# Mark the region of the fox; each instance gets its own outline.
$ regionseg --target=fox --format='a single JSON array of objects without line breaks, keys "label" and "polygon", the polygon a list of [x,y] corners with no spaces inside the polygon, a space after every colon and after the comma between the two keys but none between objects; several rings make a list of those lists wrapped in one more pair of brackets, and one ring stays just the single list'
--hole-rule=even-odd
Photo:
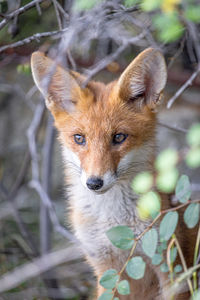
[{"label": "fox", "polygon": [[[134,192],[131,186],[134,177],[140,172],[153,170],[156,151],[157,108],[163,103],[163,93],[167,79],[167,70],[165,60],[161,52],[153,48],[148,48],[137,55],[117,79],[107,84],[91,80],[84,86],[86,78],[78,72],[67,70],[40,51],[34,52],[31,58],[31,66],[34,82],[45,99],[46,105],[54,117],[54,122],[57,129],[62,150],[65,169],[65,182],[67,186],[70,210],[69,217],[76,236],[81,243],[83,251],[97,278],[97,289],[94,299],[98,299],[105,290],[99,283],[100,278],[107,269],[115,269],[119,272],[128,258],[128,251],[123,251],[113,246],[105,234],[109,229],[118,225],[125,225],[130,227],[136,236],[142,233],[151,221],[141,219],[138,215],[137,208],[138,195]],[[134,254],[141,255],[147,263],[144,278],[137,280],[130,279],[124,272],[121,278],[129,281],[130,287],[130,295],[114,295],[121,300],[156,300],[169,299],[166,290],[169,280],[168,275],[161,272],[159,267],[153,266],[144,255],[139,244]],[[185,236],[181,240],[188,263],[192,265],[192,249],[191,234],[186,235],[187,231],[183,221],[177,230],[179,235],[184,232]],[[163,195],[161,206],[165,209],[171,206],[168,195]],[[176,295],[174,299],[189,299],[189,293],[185,291]]]}]

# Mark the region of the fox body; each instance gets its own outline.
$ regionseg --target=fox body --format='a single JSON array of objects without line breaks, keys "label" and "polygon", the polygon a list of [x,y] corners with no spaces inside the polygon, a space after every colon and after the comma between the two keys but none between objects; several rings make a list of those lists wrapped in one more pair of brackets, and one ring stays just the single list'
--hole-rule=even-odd
[{"label": "fox body", "polygon": [[[64,160],[66,167],[66,180],[69,192],[70,209],[70,216],[76,235],[82,244],[82,248],[99,279],[106,270],[112,268],[120,271],[128,256],[128,252],[115,248],[107,238],[105,232],[112,227],[118,225],[126,225],[131,227],[135,235],[141,234],[148,225],[148,221],[143,221],[138,217],[136,207],[137,196],[131,188],[131,182],[136,174],[145,170],[151,170],[153,165],[155,148],[156,110],[161,101],[163,91],[166,81],[166,68],[164,58],[159,51],[149,48],[138,55],[122,74],[119,79],[107,85],[92,81],[83,89],[85,78],[81,75],[72,71],[67,71],[40,52],[35,52],[32,56],[32,71],[35,82],[39,89],[45,97],[47,106],[53,114],[62,147]],[[146,299],[150,300],[161,299],[167,299],[164,292],[166,278],[144,258],[147,262],[147,269],[143,279],[131,282],[131,296],[117,296],[121,299]],[[101,295],[103,288],[98,286],[97,296]],[[167,208],[169,203],[166,199],[162,205]],[[136,253],[142,254],[139,243]],[[45,78],[49,79],[48,89],[46,85]],[[124,273],[121,278],[129,280]]]}]

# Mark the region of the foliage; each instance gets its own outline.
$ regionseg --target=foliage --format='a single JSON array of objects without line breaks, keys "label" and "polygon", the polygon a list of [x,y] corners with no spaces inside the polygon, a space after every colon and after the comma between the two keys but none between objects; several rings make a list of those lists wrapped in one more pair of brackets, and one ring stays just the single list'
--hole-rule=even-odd
[{"label": "foliage", "polygon": [[[7,25],[0,30],[0,44],[2,59],[7,55],[6,68],[12,53],[16,58],[18,77],[22,78],[21,84],[26,85],[24,78],[30,78],[30,67],[29,60],[26,56],[26,51],[30,52],[41,47],[41,51],[50,51],[53,57],[56,52],[59,59],[69,60],[70,66],[80,62],[80,67],[85,67],[80,58],[83,53],[85,64],[95,62],[92,71],[88,69],[88,74],[94,76],[100,70],[107,68],[115,63],[119,69],[120,63],[114,61],[121,55],[122,65],[132,58],[139,47],[143,48],[148,46],[159,47],[171,61],[176,57],[178,47],[187,47],[194,53],[193,68],[197,61],[198,35],[192,36],[191,26],[198,28],[200,23],[200,8],[199,1],[191,0],[129,0],[113,1],[93,0],[53,1],[47,0],[19,15],[15,18],[11,18]],[[189,229],[194,227],[198,224],[200,207],[199,202],[191,203],[192,187],[189,177],[184,174],[179,175],[178,166],[182,161],[192,170],[200,166],[200,124],[196,123],[190,128],[186,137],[187,147],[179,152],[171,148],[167,149],[158,156],[155,163],[155,173],[144,172],[135,176],[132,186],[134,191],[138,196],[137,214],[146,224],[150,224],[141,235],[137,236],[132,229],[126,226],[118,226],[109,230],[107,236],[112,244],[123,251],[131,254],[124,269],[135,280],[144,276],[146,268],[146,257],[163,272],[167,272],[171,281],[172,285],[189,277],[182,264],[177,264],[177,258],[181,257],[176,234],[176,229],[180,221],[179,209],[174,207],[172,211],[164,211],[161,207],[160,192],[169,193],[175,193],[175,201],[184,206],[184,223]],[[40,205],[23,209],[14,207],[16,195],[24,201],[25,188],[29,190],[32,177],[30,169],[26,175],[21,177],[21,164],[23,173],[23,165],[20,160],[20,168],[10,166],[10,170],[5,172],[4,157],[1,156],[0,177],[2,186],[7,186],[8,192],[12,183],[21,178],[21,182],[11,198],[12,213],[17,220],[3,220],[2,241],[3,251],[13,247],[15,252],[10,260],[1,255],[1,274],[23,263],[39,254],[39,235],[44,229],[39,228],[38,211]],[[100,283],[107,289],[99,299],[113,299],[115,291],[122,295],[128,295],[130,291],[129,282],[121,279],[122,273],[115,270],[108,270],[103,276]],[[44,39],[44,44],[40,35],[43,31],[67,29],[70,34],[74,31],[71,38],[71,42],[63,52],[63,56],[55,50],[56,39],[62,39],[63,35],[53,35]],[[32,113],[35,107],[30,95],[35,92],[26,86],[25,93],[21,87],[17,90],[15,82],[6,96],[5,107],[10,105],[9,97],[12,89],[24,100],[22,106],[29,105]],[[59,236],[53,239],[60,242],[60,233],[65,241],[67,235],[64,228],[60,226],[50,202],[48,206],[52,226]],[[39,137],[39,142],[35,146],[36,154],[42,166],[43,159],[40,150],[42,146],[46,127],[43,125],[34,135]],[[31,154],[31,147],[24,149],[24,139],[14,154],[10,149],[6,151],[10,162],[12,156],[16,162],[19,158],[19,147],[23,157],[25,151]],[[8,2],[12,3],[16,1],[0,0],[1,22],[7,19],[8,9]],[[194,292],[192,299],[199,299],[200,293],[197,289],[197,274],[189,269],[193,277]],[[17,46],[14,43],[36,33],[40,34],[31,41],[27,41]],[[194,256],[194,267],[197,261],[200,239],[198,235]],[[14,101],[18,104],[9,111],[9,121],[19,108],[19,101]],[[140,242],[144,256],[133,256]],[[39,197],[43,201],[42,197],[36,195],[28,194],[28,199],[33,199],[35,206]],[[135,44],[131,41],[138,33],[142,36]],[[17,1],[22,6],[30,3],[30,0]],[[21,284],[18,288],[18,292],[29,285]],[[6,172],[11,179],[1,180]],[[12,127],[9,122],[5,124],[11,132]],[[1,47],[8,43],[6,53]],[[59,15],[63,26],[59,27]],[[115,53],[122,47],[124,52]],[[29,217],[29,210],[33,212],[33,216]],[[9,197],[4,195],[7,204]],[[25,118],[24,114],[20,114],[21,119]],[[57,11],[54,3],[58,2]],[[41,166],[41,174],[45,167]],[[34,217],[34,225],[30,222]],[[2,89],[7,87],[2,83]],[[63,6],[67,1],[67,8]],[[12,240],[12,247],[8,243]],[[75,284],[78,286],[78,277]],[[22,135],[20,131],[17,138]],[[6,85],[8,80],[5,75]],[[31,158],[32,163],[36,158]],[[67,41],[69,36],[63,39]]]},{"label": "foliage", "polygon": [[[144,254],[152,260],[152,264],[160,267],[161,272],[169,274],[172,286],[178,280],[186,280],[182,266],[176,262],[178,256],[182,256],[182,251],[176,236],[176,230],[179,220],[179,208],[185,205],[184,218],[184,222],[188,228],[194,228],[199,223],[200,215],[200,200],[193,202],[190,199],[192,191],[190,181],[187,175],[181,175],[178,180],[171,177],[167,179],[173,182],[173,186],[175,190],[176,199],[181,203],[181,205],[171,209],[161,211],[160,199],[157,192],[151,190],[155,188],[155,185],[159,188],[158,180],[161,173],[165,174],[172,170],[176,170],[178,163],[183,159],[187,161],[187,156],[193,147],[198,150],[200,149],[199,132],[200,124],[195,124],[189,130],[186,139],[188,143],[188,147],[184,157],[181,158],[179,153],[173,149],[167,149],[160,153],[155,161],[155,168],[157,172],[155,175],[145,172],[139,174],[134,178],[132,186],[134,191],[139,194],[138,207],[139,216],[143,219],[147,219],[152,218],[153,220],[146,229],[137,238],[130,228],[126,226],[119,226],[112,228],[107,232],[107,236],[114,246],[123,249],[131,249],[129,257],[125,265],[125,269],[128,276],[135,280],[143,278],[145,273],[146,263],[142,256],[133,256],[134,252],[137,247],[138,240],[141,240]],[[124,268],[118,274],[116,270],[107,271],[112,273],[112,280],[108,279],[108,284],[110,299],[114,299],[116,289],[120,295],[124,295],[130,292],[128,281],[119,281]],[[195,283],[196,279],[194,275],[194,282],[195,290],[190,286],[190,291],[193,299],[197,299],[199,292]],[[159,220],[162,215],[163,217],[159,225],[159,230],[151,227]],[[200,246],[199,235],[196,242],[196,248]],[[105,273],[99,283],[105,287],[101,280],[105,278]],[[105,298],[101,296],[99,299],[103,300],[107,299],[106,293]],[[169,185],[163,181],[163,186],[165,191],[165,184]],[[198,162],[193,166],[198,168]],[[194,260],[194,265],[196,264],[196,260]]]}]

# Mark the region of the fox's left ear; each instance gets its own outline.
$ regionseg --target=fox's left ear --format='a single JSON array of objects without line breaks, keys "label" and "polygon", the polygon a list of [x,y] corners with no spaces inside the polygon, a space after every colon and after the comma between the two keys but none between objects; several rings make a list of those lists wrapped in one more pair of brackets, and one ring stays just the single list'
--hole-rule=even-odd
[{"label": "fox's left ear", "polygon": [[136,104],[140,107],[147,106],[150,110],[155,111],[158,105],[160,104],[162,96],[162,92],[165,86],[167,78],[167,74],[165,61],[163,55],[157,50],[152,48],[148,48],[136,57],[133,61],[125,70],[120,77],[118,81],[119,93],[120,98],[126,101],[128,101]]},{"label": "fox's left ear", "polygon": [[55,118],[61,112],[70,113],[77,109],[77,107],[81,101],[85,94],[88,95],[89,91],[86,87],[85,89],[81,88],[81,81],[83,81],[82,76],[78,73],[65,70],[61,66],[57,64],[51,59],[44,55],[44,53],[38,51],[33,53],[31,59],[31,65],[33,77],[36,85],[45,98],[46,104],[49,110],[51,111]]}]

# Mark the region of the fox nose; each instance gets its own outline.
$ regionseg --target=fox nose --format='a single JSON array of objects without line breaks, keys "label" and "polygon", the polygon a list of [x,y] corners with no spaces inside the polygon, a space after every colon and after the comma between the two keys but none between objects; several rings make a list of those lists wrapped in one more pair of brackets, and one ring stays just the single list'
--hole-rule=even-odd
[{"label": "fox nose", "polygon": [[88,178],[88,179],[86,183],[87,187],[92,190],[99,190],[103,185],[103,180],[101,178],[97,177],[92,177]]}]

